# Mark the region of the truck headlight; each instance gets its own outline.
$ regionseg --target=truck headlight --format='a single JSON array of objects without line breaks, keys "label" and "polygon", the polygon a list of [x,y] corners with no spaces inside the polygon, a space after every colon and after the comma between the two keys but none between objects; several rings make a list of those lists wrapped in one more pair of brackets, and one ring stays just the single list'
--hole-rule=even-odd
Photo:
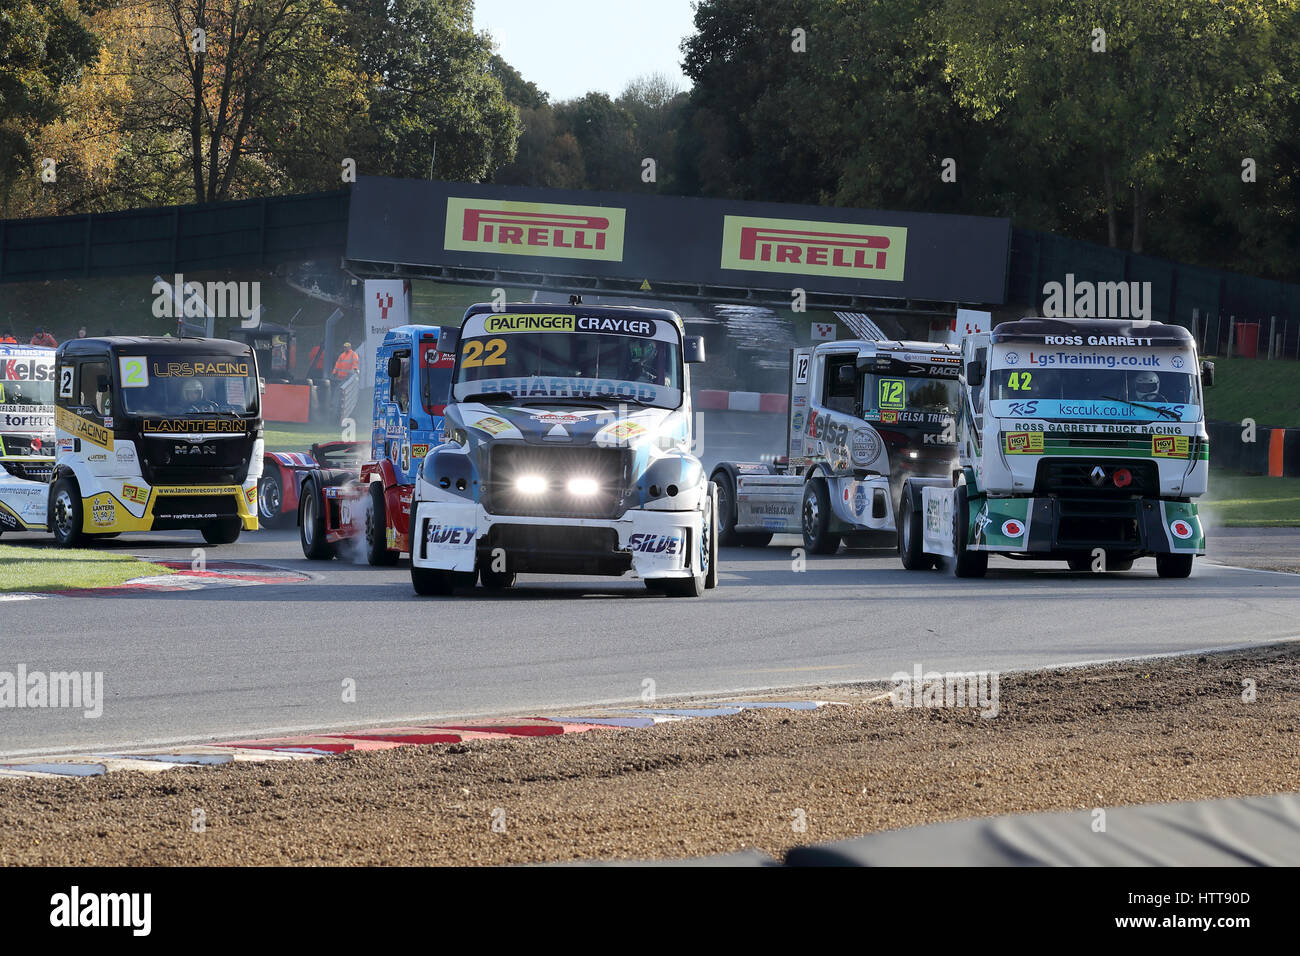
[{"label": "truck headlight", "polygon": [[566,486],[569,493],[576,497],[590,497],[598,493],[599,487],[597,480],[589,478],[576,477],[569,479]]},{"label": "truck headlight", "polygon": [[536,495],[544,493],[548,487],[548,483],[544,476],[533,474],[527,474],[516,478],[515,485],[516,490],[522,494],[531,495]]}]

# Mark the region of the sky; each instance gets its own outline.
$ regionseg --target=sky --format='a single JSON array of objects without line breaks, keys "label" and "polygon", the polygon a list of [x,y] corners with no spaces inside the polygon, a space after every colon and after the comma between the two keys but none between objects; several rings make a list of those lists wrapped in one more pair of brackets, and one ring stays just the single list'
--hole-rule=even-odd
[{"label": "sky", "polygon": [[474,23],[476,30],[489,32],[497,45],[497,52],[527,79],[549,94],[552,103],[578,97],[592,90],[618,96],[630,80],[647,73],[663,73],[684,91],[691,85],[680,69],[680,40],[694,32],[691,0],[475,0]]}]

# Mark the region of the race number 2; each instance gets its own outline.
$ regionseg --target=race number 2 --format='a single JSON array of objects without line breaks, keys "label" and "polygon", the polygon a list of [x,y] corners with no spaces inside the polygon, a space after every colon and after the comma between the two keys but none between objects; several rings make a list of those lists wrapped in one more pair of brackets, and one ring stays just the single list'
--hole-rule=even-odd
[{"label": "race number 2", "polygon": [[119,357],[119,365],[121,384],[122,388],[142,388],[148,386],[148,374],[144,357]]}]

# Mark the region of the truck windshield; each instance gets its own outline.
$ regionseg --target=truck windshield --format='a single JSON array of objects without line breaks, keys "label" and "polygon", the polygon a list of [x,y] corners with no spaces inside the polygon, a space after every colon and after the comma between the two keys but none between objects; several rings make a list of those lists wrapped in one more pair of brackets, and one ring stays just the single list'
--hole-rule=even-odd
[{"label": "truck windshield", "polygon": [[255,365],[250,357],[222,355],[206,356],[119,356],[115,370],[124,412],[134,415],[172,415],[218,413],[245,415],[258,410],[258,384]]},{"label": "truck windshield", "polygon": [[[627,334],[574,326],[575,316],[492,316],[483,321],[478,315],[466,322],[466,332],[477,318],[483,331],[460,341],[454,390],[458,399],[477,393],[502,392],[518,397],[571,398],[605,398],[616,401],[627,400],[667,408],[680,407],[682,378],[680,340],[676,328],[661,320],[605,320],[637,334]],[[519,331],[509,328],[510,319],[553,319],[561,324],[549,331],[523,330],[528,324],[518,321]],[[603,321],[595,318],[576,317],[579,324]]]},{"label": "truck windshield", "polygon": [[[49,406],[54,405],[54,384],[52,378],[42,380],[20,379],[13,379],[0,376],[0,405]],[[4,362],[0,359],[0,371],[3,371]]]},{"label": "truck windshield", "polygon": [[958,384],[956,379],[942,379],[868,374],[863,376],[863,408],[866,413],[895,411],[902,413],[910,412],[955,415],[958,409]]},{"label": "truck windshield", "polygon": [[1142,421],[1195,421],[1199,419],[1200,393],[1198,378],[1188,373],[1161,368],[1140,367],[1131,369],[1063,368],[1004,368],[992,370],[990,384],[990,397],[995,415],[1048,418]]}]

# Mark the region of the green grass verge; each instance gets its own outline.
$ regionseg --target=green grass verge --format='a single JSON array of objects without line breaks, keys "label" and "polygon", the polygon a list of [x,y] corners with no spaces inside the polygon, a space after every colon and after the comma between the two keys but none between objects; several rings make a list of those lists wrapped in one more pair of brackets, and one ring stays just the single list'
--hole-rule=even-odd
[{"label": "green grass verge", "polygon": [[[266,423],[264,427],[264,446],[267,451],[288,452],[307,452],[312,444],[339,440],[343,438],[340,428],[309,424],[283,423]],[[369,415],[365,422],[358,422],[356,440],[367,441],[370,434]]]},{"label": "green grass verge", "polygon": [[1238,422],[1245,418],[1252,418],[1258,426],[1300,427],[1300,362],[1285,360],[1269,361],[1239,358],[1227,359],[1209,357],[1215,364],[1215,385],[1205,390],[1206,419]]},{"label": "green grass verge", "polygon": [[1209,494],[1200,500],[1200,505],[1219,525],[1229,527],[1300,527],[1300,478],[1277,478],[1265,476],[1244,476],[1212,470],[1209,486]]},{"label": "green grass verge", "polygon": [[130,555],[86,549],[65,550],[54,547],[0,545],[0,592],[34,592],[118,585],[137,577],[172,574],[173,570],[164,566],[140,560]]}]

